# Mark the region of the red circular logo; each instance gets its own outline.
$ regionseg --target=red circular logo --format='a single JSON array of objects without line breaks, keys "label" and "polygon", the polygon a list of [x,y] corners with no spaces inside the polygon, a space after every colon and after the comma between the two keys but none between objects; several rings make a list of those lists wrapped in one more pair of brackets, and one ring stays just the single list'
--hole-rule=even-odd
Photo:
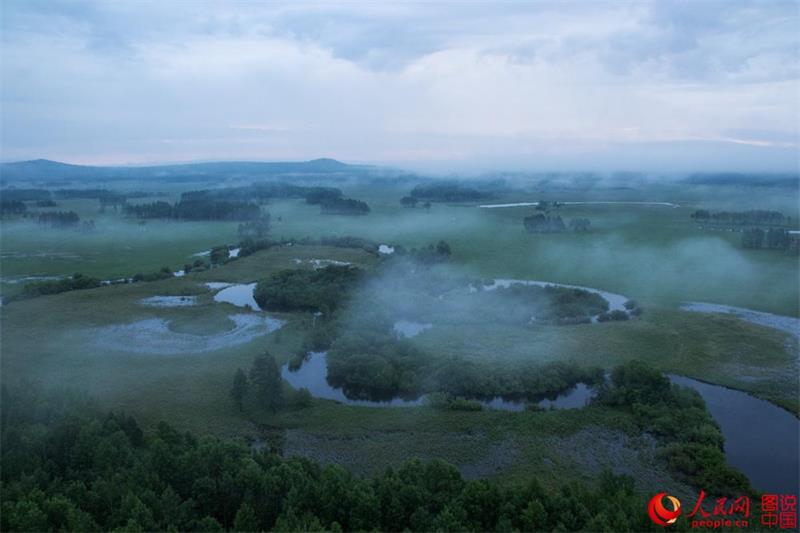
[{"label": "red circular logo", "polygon": [[[662,492],[657,494],[649,501],[648,508],[648,513],[652,521],[657,525],[664,526],[674,524],[681,512],[681,505],[679,500],[675,497]],[[668,510],[664,504],[664,497],[671,503],[672,510]]]}]

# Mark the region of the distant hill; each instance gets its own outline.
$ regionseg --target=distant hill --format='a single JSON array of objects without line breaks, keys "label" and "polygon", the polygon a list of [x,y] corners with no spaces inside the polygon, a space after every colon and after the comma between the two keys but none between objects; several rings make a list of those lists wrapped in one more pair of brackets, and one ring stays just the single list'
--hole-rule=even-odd
[{"label": "distant hill", "polygon": [[361,165],[350,165],[333,159],[323,158],[302,162],[219,162],[176,164],[135,167],[97,166],[75,165],[42,159],[16,162],[0,163],[0,180],[7,183],[16,181],[33,180],[59,181],[80,180],[138,179],[153,179],[164,178],[178,180],[205,179],[217,176],[254,178],[278,175],[365,174],[374,171],[376,167]]}]

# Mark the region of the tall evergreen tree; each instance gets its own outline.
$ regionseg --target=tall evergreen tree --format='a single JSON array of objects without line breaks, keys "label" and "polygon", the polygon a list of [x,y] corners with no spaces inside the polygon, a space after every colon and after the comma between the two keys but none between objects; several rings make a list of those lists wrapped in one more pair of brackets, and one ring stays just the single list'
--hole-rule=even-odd
[{"label": "tall evergreen tree", "polygon": [[274,412],[278,410],[283,403],[282,384],[282,380],[279,369],[274,358],[268,351],[254,359],[253,365],[250,371],[250,379],[259,405]]}]

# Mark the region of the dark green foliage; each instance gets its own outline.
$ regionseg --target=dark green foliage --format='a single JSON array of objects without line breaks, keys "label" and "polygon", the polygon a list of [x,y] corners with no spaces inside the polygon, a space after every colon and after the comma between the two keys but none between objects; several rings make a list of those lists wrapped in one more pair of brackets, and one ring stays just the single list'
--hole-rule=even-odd
[{"label": "dark green foliage", "polygon": [[279,182],[259,183],[247,186],[184,192],[181,197],[181,201],[222,201],[229,202],[233,201],[244,202],[254,201],[263,203],[275,198],[305,198],[307,203],[317,204],[326,199],[339,198],[343,192],[337,188],[313,186],[302,186]]},{"label": "dark green foliage", "polygon": [[450,394],[436,392],[425,395],[425,404],[436,409],[462,411],[479,411],[483,409],[483,405],[479,401],[466,399],[461,397],[454,397]]},{"label": "dark green foliage", "polygon": [[75,290],[80,290],[96,288],[102,286],[101,280],[78,273],[75,273],[72,277],[56,280],[35,282],[26,284],[23,288],[20,294],[15,297],[15,299],[20,299],[60,293]]},{"label": "dark green foliage", "polygon": [[259,251],[268,249],[279,244],[268,239],[256,239],[248,238],[239,242],[238,246],[240,249],[239,254],[239,258],[248,256]]},{"label": "dark green foliage", "polygon": [[559,394],[580,382],[589,384],[602,381],[602,371],[598,369],[585,369],[569,363],[552,363],[520,362],[502,367],[491,363],[457,358],[446,359],[430,357],[409,341],[392,335],[386,330],[365,323],[363,328],[351,330],[336,340],[328,353],[328,379],[332,386],[342,388],[348,397],[375,400],[385,400],[395,397],[415,398],[424,393],[442,392],[452,398],[489,399],[498,396],[509,398],[538,400]]},{"label": "dark green foliage", "polygon": [[210,264],[201,259],[197,259],[192,263],[188,263],[184,265],[183,270],[185,274],[192,272],[198,272],[203,271],[208,269]]},{"label": "dark green foliage", "polygon": [[365,399],[386,400],[399,395],[413,397],[419,395],[422,384],[422,370],[428,358],[410,342],[399,339],[388,333],[382,333],[377,330],[364,330],[346,334],[336,340],[328,355],[328,379],[331,385],[342,388],[348,397]]},{"label": "dark green foliage", "polygon": [[723,451],[723,438],[719,428],[708,412],[700,395],[693,390],[674,385],[661,372],[635,360],[613,369],[610,386],[602,389],[596,401],[607,405],[629,410],[643,430],[655,434],[664,444],[661,454],[675,473],[697,487],[716,495],[734,495],[751,494],[753,490],[746,476],[727,465]]},{"label": "dark green foliage", "polygon": [[583,368],[570,363],[556,362],[542,364],[534,361],[525,361],[501,367],[487,362],[451,358],[438,363],[434,368],[422,371],[423,375],[431,375],[435,380],[428,386],[456,397],[488,399],[498,396],[513,399],[526,399],[537,402],[543,398],[554,397],[579,383],[593,384],[602,381],[602,370],[598,368]]},{"label": "dark green foliage", "polygon": [[339,199],[342,195],[342,191],[334,188],[317,187],[305,192],[305,202],[312,205],[318,205],[329,201]]},{"label": "dark green foliage", "polygon": [[464,481],[455,467],[439,461],[425,462],[413,461],[372,478],[360,478],[337,466],[322,466],[304,459],[285,460],[266,452],[250,452],[243,444],[180,433],[162,422],[153,433],[134,442],[119,415],[103,416],[60,400],[54,410],[36,393],[13,398],[4,391],[2,435],[2,481],[0,529],[4,531],[93,531],[97,530],[184,531],[354,530],[413,531],[579,530],[656,531],[644,512],[647,500],[634,492],[632,479],[604,472],[593,484],[572,484],[545,490],[535,479],[523,484],[501,485],[486,480]]},{"label": "dark green foliage", "polygon": [[[379,244],[363,238],[351,236],[343,236],[341,237],[321,237],[318,242],[320,245],[344,248],[359,248],[372,253],[376,253]],[[306,244],[308,241],[301,241],[302,244]],[[308,244],[314,244],[313,240]]]},{"label": "dark green foliage", "polygon": [[335,215],[365,215],[369,213],[370,209],[366,202],[349,198],[328,198],[320,202],[322,214]]},{"label": "dark green foliage", "polygon": [[162,267],[159,271],[148,273],[137,273],[130,279],[134,282],[139,282],[143,281],[145,282],[156,281],[169,278],[175,275],[169,267]]},{"label": "dark green foliage", "polygon": [[242,503],[234,518],[233,531],[242,532],[252,532],[259,531],[261,527],[257,516],[253,508],[246,503]]},{"label": "dark green foliage", "polygon": [[186,220],[210,220],[243,221],[255,220],[261,217],[261,211],[258,205],[245,201],[221,201],[206,199],[198,199],[188,200],[184,199],[179,202],[172,204],[162,201],[125,206],[125,213],[140,219],[155,218],[162,218]]},{"label": "dark green foliage", "polygon": [[243,409],[243,402],[249,387],[249,383],[245,373],[240,367],[236,372],[234,376],[230,394],[240,411]]},{"label": "dark green foliage", "polygon": [[283,270],[258,283],[254,292],[255,301],[264,309],[282,311],[320,311],[328,315],[345,301],[349,289],[363,276],[359,269],[348,266],[331,266],[314,270]]},{"label": "dark green foliage", "polygon": [[420,248],[412,248],[408,250],[399,245],[395,246],[395,254],[391,257],[405,257],[411,259],[414,267],[424,265],[430,265],[443,262],[449,259],[452,253],[452,249],[447,242],[441,240],[435,244],[429,244]]},{"label": "dark green foliage", "polygon": [[229,257],[229,246],[216,246],[211,249],[209,256],[210,262],[213,264],[219,264],[225,262]]},{"label": "dark green foliage", "polygon": [[255,358],[250,371],[250,380],[257,404],[261,407],[273,412],[281,408],[284,404],[282,379],[279,368],[274,358],[269,352],[265,353]]}]

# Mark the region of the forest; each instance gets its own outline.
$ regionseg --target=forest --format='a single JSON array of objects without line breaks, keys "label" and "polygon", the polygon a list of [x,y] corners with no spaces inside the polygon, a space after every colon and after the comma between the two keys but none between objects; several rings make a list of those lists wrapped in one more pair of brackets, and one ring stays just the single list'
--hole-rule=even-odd
[{"label": "forest", "polygon": [[[442,202],[462,202],[486,200],[491,198],[495,195],[491,191],[479,190],[476,188],[455,182],[435,183],[420,184],[412,189],[409,196],[419,201]],[[407,205],[412,202],[406,200]]]},{"label": "forest", "polygon": [[321,207],[321,213],[328,215],[364,215],[369,214],[370,209],[367,203],[363,201],[349,198],[327,198],[318,200]]},{"label": "forest", "polygon": [[261,215],[261,211],[258,205],[245,201],[223,201],[207,199],[183,199],[179,202],[172,204],[162,201],[132,205],[126,204],[124,210],[129,215],[141,219],[149,219],[154,218],[188,220],[213,220],[246,221],[258,219]]},{"label": "forest", "polygon": [[348,289],[362,277],[362,273],[359,269],[348,266],[331,265],[315,270],[283,270],[258,283],[254,292],[254,297],[261,307],[269,310],[290,311],[319,311],[325,314],[331,313],[345,300]]},{"label": "forest", "polygon": [[790,225],[792,220],[791,218],[778,211],[768,210],[751,210],[734,212],[728,211],[712,211],[705,209],[700,209],[693,212],[690,216],[695,222],[720,225],[773,226],[781,226]]}]

